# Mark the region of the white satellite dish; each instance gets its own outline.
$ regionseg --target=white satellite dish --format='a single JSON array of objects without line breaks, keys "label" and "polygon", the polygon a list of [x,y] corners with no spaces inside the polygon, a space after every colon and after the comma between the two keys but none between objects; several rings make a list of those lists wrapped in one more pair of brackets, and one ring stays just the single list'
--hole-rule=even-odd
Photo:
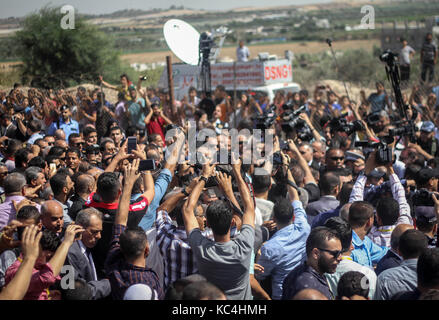
[{"label": "white satellite dish", "polygon": [[181,60],[186,63],[190,65],[199,65],[199,39],[200,35],[197,30],[187,23],[181,20],[177,19],[171,19],[166,22],[163,29],[165,39],[168,46],[173,53]]}]

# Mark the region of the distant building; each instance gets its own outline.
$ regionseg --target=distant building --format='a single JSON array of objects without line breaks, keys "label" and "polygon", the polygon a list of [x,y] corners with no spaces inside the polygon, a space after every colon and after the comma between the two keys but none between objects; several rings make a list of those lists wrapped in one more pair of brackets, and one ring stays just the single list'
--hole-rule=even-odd
[{"label": "distant building", "polygon": [[315,24],[318,28],[328,29],[330,28],[330,24],[328,19],[320,19],[316,21]]}]

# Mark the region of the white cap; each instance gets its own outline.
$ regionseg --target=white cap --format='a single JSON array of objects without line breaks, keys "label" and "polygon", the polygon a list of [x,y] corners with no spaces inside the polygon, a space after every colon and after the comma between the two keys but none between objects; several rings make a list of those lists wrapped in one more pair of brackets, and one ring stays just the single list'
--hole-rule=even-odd
[{"label": "white cap", "polygon": [[124,295],[123,300],[152,300],[153,298],[153,293],[151,289],[148,285],[144,284],[134,284],[129,287],[126,291]]}]

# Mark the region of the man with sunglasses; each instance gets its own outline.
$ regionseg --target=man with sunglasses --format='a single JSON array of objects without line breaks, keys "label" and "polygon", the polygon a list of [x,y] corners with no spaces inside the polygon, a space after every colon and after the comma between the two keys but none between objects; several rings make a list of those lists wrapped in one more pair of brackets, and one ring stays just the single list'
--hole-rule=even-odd
[{"label": "man with sunglasses", "polygon": [[72,133],[69,137],[68,141],[70,149],[71,148],[77,148],[81,151],[83,151],[84,141],[82,137],[78,134],[76,133]]},{"label": "man with sunglasses", "polygon": [[306,261],[302,263],[290,272],[283,282],[283,287],[282,300],[290,300],[299,292],[304,289],[314,289],[322,293],[330,300],[335,300],[335,293],[332,292],[325,277],[325,273],[334,273],[341,259],[342,249],[342,245],[338,233],[326,227],[317,227],[311,231],[306,242]]},{"label": "man with sunglasses", "polygon": [[47,142],[48,146],[52,147],[54,145],[55,141],[55,137],[52,135],[44,135],[46,136],[42,139],[45,140]]},{"label": "man with sunglasses", "polygon": [[342,150],[338,148],[330,148],[326,153],[325,163],[326,165],[321,167],[321,171],[320,169],[321,174],[325,172],[334,170],[339,168],[343,168],[344,166],[344,162],[345,158],[343,150]]},{"label": "man with sunglasses", "polygon": [[348,223],[339,217],[332,217],[326,221],[325,226],[335,231],[339,234],[342,246],[341,262],[338,265],[335,273],[327,273],[325,274],[332,292],[336,294],[339,281],[342,275],[350,271],[356,271],[361,272],[364,276],[361,283],[364,287],[363,289],[369,288],[369,293],[368,295],[369,299],[373,299],[376,287],[377,276],[373,270],[354,262],[350,256],[353,249],[352,242],[352,230]]}]

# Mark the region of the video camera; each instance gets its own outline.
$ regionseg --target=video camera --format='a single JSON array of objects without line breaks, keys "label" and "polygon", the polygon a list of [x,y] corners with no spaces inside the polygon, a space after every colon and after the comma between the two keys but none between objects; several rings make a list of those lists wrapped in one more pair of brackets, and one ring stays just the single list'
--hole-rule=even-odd
[{"label": "video camera", "polygon": [[271,128],[274,124],[277,118],[276,109],[276,107],[273,103],[262,115],[258,115],[254,117],[253,116],[253,120],[256,120],[256,127],[257,129],[261,129],[263,130]]},{"label": "video camera", "polygon": [[362,141],[355,141],[355,147],[371,148],[376,150],[376,163],[379,165],[385,165],[393,162],[393,153],[392,148],[388,145],[394,142],[394,138],[391,136],[387,136],[381,138],[379,142]]},{"label": "video camera", "polygon": [[356,120],[351,123],[347,121],[346,117],[348,113],[344,114],[343,114],[339,117],[331,119],[328,125],[331,129],[331,133],[339,132],[343,132],[347,134],[348,135],[350,135],[358,131],[364,131],[365,129],[364,125],[363,124],[360,120]]},{"label": "video camera", "polygon": [[412,202],[413,206],[435,206],[434,202],[433,197],[432,198],[433,193],[425,189],[419,189],[421,190],[416,190],[411,197]]},{"label": "video camera", "polygon": [[299,117],[300,114],[306,110],[306,106],[304,105],[300,107],[300,108],[296,110],[292,110],[292,106],[289,104],[285,104],[283,107],[284,111],[285,110],[281,117],[282,118],[282,122],[281,126],[283,131],[286,132],[290,132],[294,130],[294,129],[299,130],[306,125],[305,121]]},{"label": "video camera", "polygon": [[284,132],[288,134],[295,130],[298,138],[303,141],[310,141],[314,138],[312,131],[303,119],[298,116],[302,113],[306,111],[306,106],[304,105],[294,111],[291,104],[286,104],[281,107],[285,110],[281,117],[282,119],[281,127]]}]

